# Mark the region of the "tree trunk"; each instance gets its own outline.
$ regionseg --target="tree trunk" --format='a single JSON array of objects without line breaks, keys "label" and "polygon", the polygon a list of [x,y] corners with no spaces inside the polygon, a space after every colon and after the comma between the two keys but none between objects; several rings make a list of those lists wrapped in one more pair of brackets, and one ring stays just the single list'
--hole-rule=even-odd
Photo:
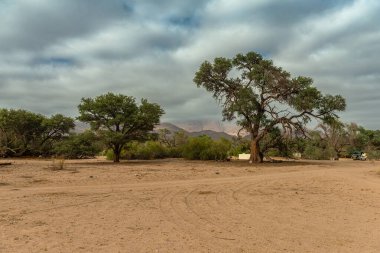
[{"label": "tree trunk", "polygon": [[120,162],[120,158],[121,150],[122,149],[119,145],[115,145],[113,149],[114,154],[114,158],[113,162],[117,163]]},{"label": "tree trunk", "polygon": [[335,155],[334,160],[339,160],[340,150],[339,149],[335,149],[336,154]]},{"label": "tree trunk", "polygon": [[250,159],[250,163],[256,163],[261,162],[261,160],[259,154],[259,143],[257,139],[255,138],[254,137],[251,141],[251,150]]},{"label": "tree trunk", "polygon": [[117,163],[120,162],[120,152],[116,153],[114,153],[114,158],[113,162]]},{"label": "tree trunk", "polygon": [[260,150],[259,153],[260,163],[262,163],[264,158],[264,152],[263,154]]}]

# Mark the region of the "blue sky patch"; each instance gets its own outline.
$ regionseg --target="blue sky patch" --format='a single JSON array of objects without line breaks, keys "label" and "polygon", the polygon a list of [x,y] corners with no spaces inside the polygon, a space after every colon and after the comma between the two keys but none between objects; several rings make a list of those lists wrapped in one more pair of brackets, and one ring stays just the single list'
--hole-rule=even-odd
[{"label": "blue sky patch", "polygon": [[76,61],[74,59],[63,57],[51,57],[47,58],[37,58],[32,61],[32,65],[48,65],[56,67],[69,67],[74,66],[76,65]]}]

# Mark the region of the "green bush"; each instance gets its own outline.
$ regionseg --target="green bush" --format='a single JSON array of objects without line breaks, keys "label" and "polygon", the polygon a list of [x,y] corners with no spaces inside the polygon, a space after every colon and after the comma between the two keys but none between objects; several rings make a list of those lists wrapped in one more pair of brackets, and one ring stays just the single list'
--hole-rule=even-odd
[{"label": "green bush", "polygon": [[329,160],[330,158],[335,157],[335,153],[330,149],[328,148],[324,148],[313,145],[306,145],[305,149],[302,155],[302,157],[307,158],[305,159],[320,160]]},{"label": "green bush", "polygon": [[[123,159],[133,159],[143,160],[160,159],[170,157],[169,149],[157,141],[148,141],[141,143],[136,141],[132,141],[126,145],[126,147],[122,150],[120,158]],[[108,160],[113,160],[114,156],[112,149],[106,152],[106,156]]]},{"label": "green bush", "polygon": [[207,136],[201,136],[197,137],[189,138],[188,142],[184,145],[183,153],[183,157],[190,160],[207,160],[208,156],[208,149],[211,148],[213,142],[211,138]]},{"label": "green bush", "polygon": [[54,150],[55,154],[61,156],[68,158],[84,158],[93,157],[99,153],[102,149],[102,146],[99,141],[97,137],[94,133],[90,131],[86,131],[86,132],[78,134],[72,134],[65,139],[59,142],[55,145]]},{"label": "green bush", "polygon": [[250,153],[250,140],[239,138],[241,139],[234,139],[231,145],[231,147],[229,151],[229,155],[234,156],[238,156],[239,154],[246,153]]},{"label": "green bush", "polygon": [[208,136],[200,136],[198,137],[190,138],[184,147],[183,153],[183,157],[187,159],[194,160],[222,160],[227,158],[229,151],[231,147],[231,143],[226,139],[222,139],[218,141],[214,141]]},{"label": "green bush", "polygon": [[181,158],[183,157],[182,153],[183,155],[183,148],[184,150],[183,146],[179,147],[169,147],[165,148],[167,149],[167,157],[172,158]]},{"label": "green bush", "polygon": [[[168,158],[177,158],[182,157],[193,160],[222,160],[227,158],[231,145],[230,141],[223,139],[214,142],[210,137],[206,136],[197,137],[191,138],[183,145],[175,147],[169,147],[157,141],[147,141],[142,143],[135,141],[128,143],[121,153],[121,159],[135,159],[144,160]],[[107,160],[113,160],[113,154],[112,150],[107,150],[106,154]]]},{"label": "green bush", "polygon": [[[107,149],[105,153],[106,159],[108,160],[112,160],[113,162],[114,158],[114,153],[112,149]],[[122,150],[120,155],[120,159],[130,159],[130,155],[126,150]]]},{"label": "green bush", "polygon": [[279,156],[283,156],[283,153],[279,152],[281,151],[275,148],[272,148],[268,150],[265,154],[265,155],[270,157]]},{"label": "green bush", "polygon": [[137,148],[137,149],[133,155],[136,159],[143,159],[147,160],[152,159],[161,159],[167,157],[167,152],[168,154],[166,147],[165,147],[158,142],[156,141],[147,141],[147,142],[140,144]]},{"label": "green bush", "polygon": [[368,159],[370,159],[379,160],[380,158],[380,150],[372,150],[367,152]]}]

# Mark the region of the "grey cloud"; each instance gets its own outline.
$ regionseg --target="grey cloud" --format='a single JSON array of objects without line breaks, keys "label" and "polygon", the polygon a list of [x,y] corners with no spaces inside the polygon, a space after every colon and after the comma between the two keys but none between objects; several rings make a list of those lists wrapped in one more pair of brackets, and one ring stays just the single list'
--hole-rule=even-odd
[{"label": "grey cloud", "polygon": [[253,20],[267,24],[276,27],[281,27],[283,28],[290,27],[295,24],[298,24],[304,20],[323,14],[330,11],[336,10],[337,8],[341,8],[353,2],[353,0],[325,1],[327,0],[319,1],[307,1],[287,0],[282,1],[268,1],[264,4],[258,8],[245,10],[251,15],[252,19]]},{"label": "grey cloud", "polygon": [[0,50],[41,50],[48,46],[69,38],[81,36],[95,32],[109,25],[116,20],[128,17],[130,13],[124,10],[122,1],[83,0],[79,1],[74,0],[56,1],[42,1],[36,2],[24,0],[25,1],[17,1],[7,2],[2,6],[5,10],[0,20],[3,24],[3,28],[0,32]]},{"label": "grey cloud", "polygon": [[88,0],[46,1],[19,0],[6,2],[0,5],[3,10],[0,21],[0,107],[20,107],[46,114],[61,112],[75,117],[81,97],[93,97],[109,91],[147,99],[162,105],[166,111],[165,120],[208,119],[221,119],[221,109],[209,93],[196,87],[192,80],[195,72],[202,62],[219,56],[230,57],[253,50],[262,54],[293,74],[311,76],[315,81],[315,85],[325,93],[340,94],[347,98],[348,108],[342,115],[343,121],[353,121],[371,128],[379,128],[380,123],[375,116],[380,103],[376,97],[380,77],[378,69],[380,62],[378,42],[380,38],[377,27],[380,4],[372,0],[354,1],[304,1],[298,0],[274,1],[243,1],[214,0],[180,1],[170,0],[156,1],[136,0],[92,1]]}]

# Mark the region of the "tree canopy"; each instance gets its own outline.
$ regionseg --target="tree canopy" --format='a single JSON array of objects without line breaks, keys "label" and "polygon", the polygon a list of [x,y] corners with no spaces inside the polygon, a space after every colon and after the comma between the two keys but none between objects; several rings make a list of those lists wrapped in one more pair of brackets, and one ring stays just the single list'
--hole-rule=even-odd
[{"label": "tree canopy", "polygon": [[345,110],[345,99],[341,96],[324,95],[314,86],[311,78],[302,76],[294,77],[280,67],[275,66],[271,60],[264,59],[261,55],[255,52],[250,52],[244,55],[239,53],[233,59],[221,58],[215,58],[213,63],[206,61],[202,63],[194,78],[196,85],[203,88],[212,93],[214,98],[220,102],[223,108],[223,120],[237,120],[237,123],[251,135],[251,162],[263,161],[259,157],[260,149],[260,141],[276,127],[281,127],[283,132],[304,132],[306,124],[314,118],[327,121],[338,118],[336,112]]},{"label": "tree canopy", "polygon": [[120,154],[126,143],[132,140],[138,140],[145,139],[153,129],[159,122],[161,117],[164,113],[163,109],[157,104],[153,103],[149,103],[146,99],[142,99],[140,105],[137,105],[133,97],[120,94],[107,93],[94,98],[82,98],[81,102],[78,107],[80,115],[78,119],[84,122],[90,123],[92,129],[98,131],[99,134],[105,142],[114,152],[114,162],[120,162]]},{"label": "tree canopy", "polygon": [[0,109],[0,152],[2,156],[42,155],[49,155],[52,149],[54,142],[59,141],[63,136],[68,134],[70,130],[74,128],[74,121],[72,118],[57,114],[50,117],[50,118],[43,115],[20,109]]}]

